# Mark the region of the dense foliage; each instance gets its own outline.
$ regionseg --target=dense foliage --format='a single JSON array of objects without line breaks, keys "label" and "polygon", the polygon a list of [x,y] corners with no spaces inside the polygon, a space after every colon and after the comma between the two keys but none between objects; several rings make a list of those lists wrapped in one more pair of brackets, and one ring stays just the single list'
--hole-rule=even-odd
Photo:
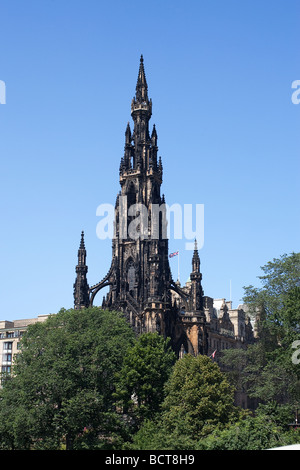
[{"label": "dense foliage", "polygon": [[161,404],[165,395],[164,385],[168,378],[176,359],[175,354],[171,348],[169,339],[165,340],[159,334],[146,333],[139,337],[133,347],[130,348],[124,358],[122,370],[116,376],[116,389],[115,396],[117,405],[122,407],[124,413],[131,418],[131,423],[133,423],[133,428],[137,429],[143,420],[152,417],[154,413],[159,412]]},{"label": "dense foliage", "polygon": [[[155,333],[142,334],[137,338],[121,313],[102,310],[96,307],[80,310],[62,310],[45,321],[30,325],[21,342],[21,351],[17,354],[11,377],[3,377],[0,392],[0,449],[69,449],[230,450],[263,449],[300,442],[300,430],[289,430],[289,424],[294,418],[296,408],[300,408],[300,315],[299,254],[293,253],[274,260],[263,267],[262,288],[245,287],[245,299],[252,315],[256,317],[259,339],[246,349],[225,349],[222,359],[225,373],[214,360],[205,356],[194,357],[188,354],[177,361],[168,340]],[[244,389],[259,405],[255,413],[237,408],[234,404],[234,391]]]},{"label": "dense foliage", "polygon": [[188,354],[175,363],[173,371],[165,387],[166,395],[161,407],[161,412],[151,421],[147,420],[134,437],[131,449],[193,449],[199,440],[213,431],[216,425],[224,425],[239,415],[237,408],[233,405],[234,397],[233,389],[229,384],[224,374],[222,374],[217,364],[204,355],[195,357]]},{"label": "dense foliage", "polygon": [[[115,388],[114,377],[122,365],[122,360],[128,349],[134,342],[134,335],[122,315],[116,312],[107,312],[97,308],[63,311],[50,317],[44,322],[31,325],[22,340],[22,351],[17,357],[13,372],[13,377],[5,380],[4,386],[0,393],[0,448],[9,448],[26,449],[31,448],[56,449],[63,445],[70,449],[84,446],[84,441],[89,441],[89,445],[96,445],[105,448],[109,443],[122,436],[124,425],[114,410],[114,401],[111,395]],[[99,435],[104,437],[99,442]]]},{"label": "dense foliage", "polygon": [[249,396],[259,401],[267,402],[273,400],[281,404],[293,404],[295,408],[300,405],[300,259],[300,253],[293,253],[289,255],[284,255],[262,267],[264,275],[259,277],[263,285],[262,289],[251,286],[245,288],[245,295],[244,299],[256,321],[259,341],[245,350],[227,350],[223,355],[223,364],[231,368],[230,377],[237,389],[245,388]]}]

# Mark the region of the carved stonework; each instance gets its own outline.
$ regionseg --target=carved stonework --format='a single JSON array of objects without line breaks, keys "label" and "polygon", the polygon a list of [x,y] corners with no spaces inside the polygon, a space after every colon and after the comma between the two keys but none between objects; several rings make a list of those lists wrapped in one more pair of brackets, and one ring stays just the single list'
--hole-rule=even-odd
[{"label": "carved stonework", "polygon": [[79,309],[84,308],[89,306],[89,287],[87,281],[86,276],[88,269],[86,262],[86,253],[84,241],[84,231],[81,234],[81,239],[80,246],[78,252],[78,263],[76,267],[76,272],[77,276],[74,285],[74,308]]},{"label": "carved stonework", "polygon": [[[153,204],[165,204],[165,198],[161,191],[163,169],[161,157],[158,157],[157,134],[155,124],[150,135],[149,122],[152,115],[152,101],[148,97],[148,90],[143,61],[141,57],[135,95],[131,104],[131,115],[133,122],[133,132],[128,122],[126,129],[124,152],[119,169],[119,179],[121,190],[117,196],[115,205],[116,215],[112,248],[112,261],[109,271],[103,279],[92,287],[88,286],[86,278],[87,268],[83,234],[78,256],[77,275],[74,287],[74,308],[83,308],[93,304],[95,296],[103,287],[109,286],[109,292],[103,300],[102,307],[122,311],[134,330],[138,334],[149,331],[156,332],[170,338],[174,349],[181,356],[188,352],[192,354],[209,354],[214,345],[213,341],[217,342],[221,329],[232,334],[233,326],[225,305],[219,319],[214,315],[211,298],[204,297],[201,281],[200,262],[196,240],[192,260],[192,269],[188,283],[183,287],[172,279],[169,263],[168,242],[163,231],[162,218],[155,222],[156,235],[151,240],[151,216]],[[129,238],[128,227],[138,214],[129,215],[127,211],[133,204],[142,204],[147,210],[147,219],[136,225],[137,238]],[[239,325],[239,331],[251,338],[251,324],[243,327],[237,315],[234,323]]]}]

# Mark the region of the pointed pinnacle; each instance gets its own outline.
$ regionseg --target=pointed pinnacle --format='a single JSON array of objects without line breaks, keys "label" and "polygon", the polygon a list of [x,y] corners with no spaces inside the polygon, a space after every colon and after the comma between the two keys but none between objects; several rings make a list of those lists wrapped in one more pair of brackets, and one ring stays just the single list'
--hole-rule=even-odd
[{"label": "pointed pinnacle", "polygon": [[130,125],[129,121],[128,121],[125,133],[125,136],[127,134],[131,135],[131,132]]},{"label": "pointed pinnacle", "polygon": [[81,236],[80,249],[85,249],[84,236],[84,231],[82,231],[81,234]]},{"label": "pointed pinnacle", "polygon": [[136,99],[139,100],[147,100],[147,84],[144,67],[143,59],[143,55],[141,55],[140,62],[139,70],[136,88]]},{"label": "pointed pinnacle", "polygon": [[194,250],[192,260],[192,262],[197,261],[201,262],[200,261],[200,259],[198,251],[197,242],[196,237],[195,239],[194,246]]}]

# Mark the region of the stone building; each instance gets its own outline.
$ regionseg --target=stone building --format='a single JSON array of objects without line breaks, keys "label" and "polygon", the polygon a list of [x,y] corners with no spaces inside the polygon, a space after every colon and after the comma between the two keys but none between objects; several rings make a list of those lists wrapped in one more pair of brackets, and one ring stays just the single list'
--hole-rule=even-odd
[{"label": "stone building", "polygon": [[38,322],[42,322],[46,320],[49,315],[40,315],[36,318],[16,320],[12,321],[0,321],[0,372],[4,374],[10,374],[13,363],[14,356],[19,352],[20,340],[27,329],[29,325]]},{"label": "stone building", "polygon": [[[215,355],[224,348],[243,347],[254,341],[252,326],[249,319],[241,308],[233,309],[231,303],[224,300],[218,301],[204,295],[200,267],[200,260],[196,240],[191,263],[191,274],[188,282],[182,287],[172,277],[169,261],[168,241],[165,231],[166,226],[165,197],[161,192],[163,171],[162,160],[158,157],[157,132],[154,124],[150,135],[149,124],[152,113],[152,102],[149,98],[143,60],[141,56],[135,95],[131,104],[131,115],[133,122],[133,131],[128,123],[126,127],[124,153],[120,163],[119,180],[121,189],[116,199],[115,208],[115,230],[112,246],[112,258],[111,265],[103,279],[93,286],[88,286],[87,277],[86,253],[83,231],[78,252],[78,261],[74,286],[74,309],[81,309],[93,304],[96,294],[105,287],[109,286],[109,291],[102,303],[103,308],[121,310],[137,334],[156,331],[164,336],[171,338],[173,348],[179,357],[186,352],[196,355],[200,354]],[[129,227],[138,219],[134,232],[130,233]],[[145,216],[134,219],[135,215],[140,214],[145,210]],[[154,218],[154,208],[159,208],[159,211]]]}]

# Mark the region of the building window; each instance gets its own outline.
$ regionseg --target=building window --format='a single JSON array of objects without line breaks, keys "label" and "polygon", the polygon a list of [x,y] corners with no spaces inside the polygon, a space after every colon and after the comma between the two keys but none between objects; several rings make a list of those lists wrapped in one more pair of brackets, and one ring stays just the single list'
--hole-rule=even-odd
[{"label": "building window", "polygon": [[10,350],[11,352],[12,348],[12,344],[14,343],[10,342],[4,342],[3,350],[7,351]]},{"label": "building window", "polygon": [[127,275],[128,289],[131,295],[134,295],[135,275],[135,269],[134,264],[132,259],[130,259],[127,266]]},{"label": "building window", "polygon": [[2,366],[1,371],[0,379],[0,383],[2,386],[5,382],[5,379],[6,381],[9,375],[10,377],[11,371],[11,367],[10,365],[8,366]]}]

